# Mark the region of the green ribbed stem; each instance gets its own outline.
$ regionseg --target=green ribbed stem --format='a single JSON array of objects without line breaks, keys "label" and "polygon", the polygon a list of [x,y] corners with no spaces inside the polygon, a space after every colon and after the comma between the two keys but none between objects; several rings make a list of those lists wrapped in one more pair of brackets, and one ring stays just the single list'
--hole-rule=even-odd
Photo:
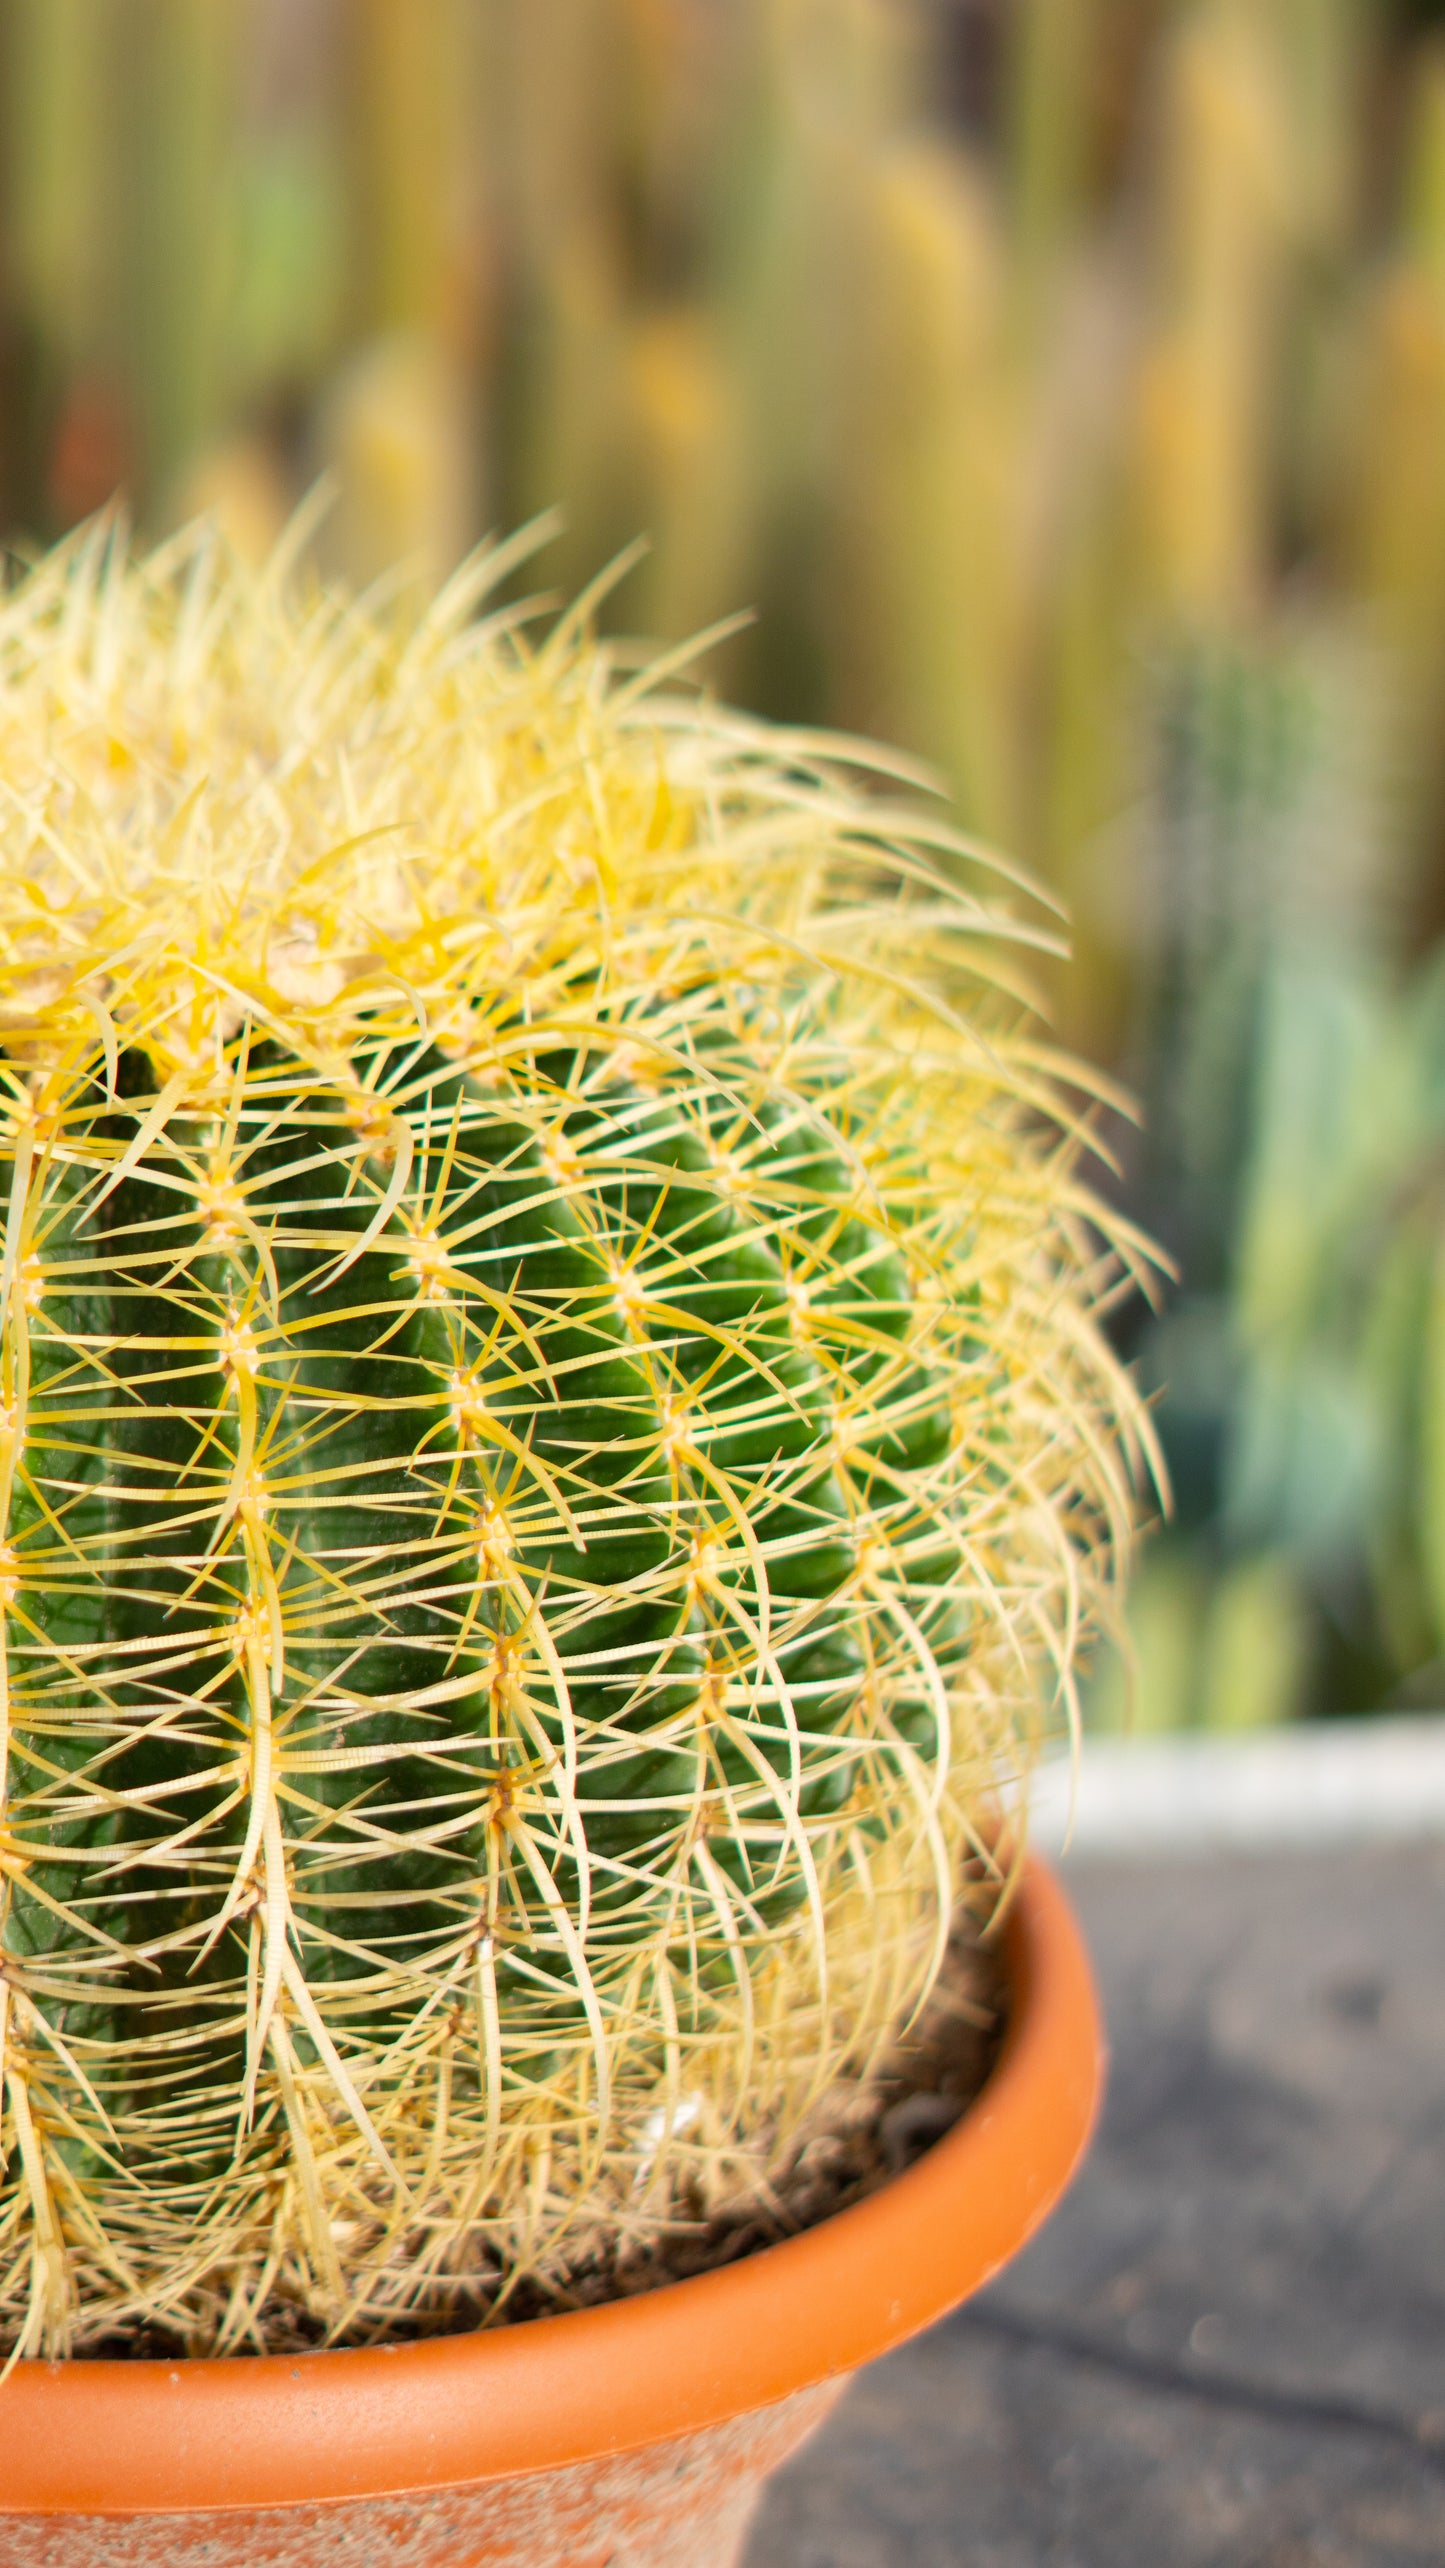
[{"label": "green ribbed stem", "polygon": [[[798,1116],[749,1137],[747,1181],[778,1199],[784,1242],[719,1191],[709,1153],[737,1109],[701,1085],[685,1103],[616,1085],[570,1111],[556,1063],[535,1097],[578,1161],[570,1193],[544,1165],[533,1128],[438,1054],[377,1048],[354,1065],[385,1138],[367,1157],[340,1097],[261,1047],[248,1060],[231,1164],[244,1215],[220,1234],[197,1172],[216,1156],[216,1128],[178,1118],[110,1190],[73,1167],[50,1174],[42,1256],[46,1284],[31,1330],[30,1446],[45,1462],[15,1494],[8,1531],[21,1585],[11,1626],[22,1673],[41,1633],[54,1661],[31,1737],[38,1753],[80,1765],[108,1726],[107,1807],[45,1824],[47,1849],[11,1900],[5,1943],[19,1957],[77,1958],[89,1937],[152,1949],[127,1998],[57,2013],[95,2037],[123,2036],[127,2005],[195,2017],[196,2075],[224,2094],[237,2041],[202,2003],[205,1986],[235,1981],[259,1887],[199,1957],[196,1944],[247,1838],[248,1798],[218,1791],[217,1763],[243,1755],[253,1722],[251,1660],[228,1638],[250,1611],[245,1544],[218,1534],[217,1515],[244,1458],[241,1374],[255,1403],[251,1471],[266,1495],[252,1531],[274,1558],[286,1671],[276,1704],[294,1792],[310,1795],[316,1855],[293,1862],[293,1898],[313,1980],[377,1981],[377,1961],[419,1960],[474,1916],[494,1797],[566,1750],[569,1721],[554,1693],[519,1723],[497,1697],[498,1650],[538,1617],[566,1682],[571,1728],[605,1744],[576,1791],[596,1915],[634,1901],[637,1866],[655,1865],[686,1822],[699,1751],[677,1732],[710,1664],[709,1628],[753,1640],[781,1610],[789,1622],[739,1737],[712,1742],[724,1778],[755,1804],[759,1764],[787,1781],[801,1819],[839,1809],[855,1786],[857,1756],[834,1739],[866,1674],[845,1591],[857,1554],[848,1504],[827,1458],[833,1403],[890,1376],[853,1480],[927,1470],[948,1447],[949,1416],[924,1368],[898,1359],[910,1302],[903,1259],[848,1212],[849,1174],[817,1122]],[[797,1907],[805,1888],[768,1807],[715,1840],[715,1859],[766,1920]],[[123,1157],[156,1103],[148,1063],[122,1063],[122,1101],[69,1126],[71,1148]],[[159,1810],[200,1820],[184,1861],[148,1859]],[[831,1373],[797,1327],[799,1286],[823,1278],[808,1308],[833,1330]],[[683,1414],[692,1496],[681,1505],[666,1442],[671,1413]],[[501,1991],[524,2004],[545,1968],[534,1956],[502,1963]],[[695,1544],[704,1525],[723,1540],[725,1562],[701,1598]],[[378,1234],[358,1253],[408,1139],[407,1181]],[[562,1847],[551,1867],[560,1899],[577,1901],[577,1861]],[[937,1589],[953,1560],[934,1546],[915,1582]],[[504,1527],[505,1552],[479,1562],[480,1521]],[[894,1716],[917,1739],[934,1718],[922,1699]],[[458,1381],[485,1429],[468,1435]]]}]

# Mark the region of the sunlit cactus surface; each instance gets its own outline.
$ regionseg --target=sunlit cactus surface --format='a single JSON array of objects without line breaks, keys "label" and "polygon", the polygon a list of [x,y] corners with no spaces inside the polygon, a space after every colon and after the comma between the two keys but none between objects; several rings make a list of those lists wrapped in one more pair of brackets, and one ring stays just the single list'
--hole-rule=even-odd
[{"label": "sunlit cactus surface", "polygon": [[961,1862],[1027,1758],[1124,1539],[1137,1422],[1096,1325],[1129,1247],[1105,1248],[1072,1173],[1076,1145],[1002,959],[1021,919],[958,885],[966,855],[877,754],[779,733],[713,707],[668,667],[615,662],[581,614],[545,626],[485,609],[504,557],[480,558],[423,617],[402,621],[307,586],[282,557],[253,579],[197,529],[146,561],[101,527],[25,574],[0,606],[3,1486],[0,1874],[0,2342],[22,2355],[164,2340],[196,2351],[289,2346],[504,2314],[516,2277],[559,2290],[599,2237],[700,2212],[759,2166],[845,2059],[867,2059],[935,1970]]}]

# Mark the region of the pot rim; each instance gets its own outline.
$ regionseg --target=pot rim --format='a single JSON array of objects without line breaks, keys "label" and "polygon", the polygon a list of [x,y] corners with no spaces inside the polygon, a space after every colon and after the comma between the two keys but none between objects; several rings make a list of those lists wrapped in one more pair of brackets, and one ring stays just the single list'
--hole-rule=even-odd
[{"label": "pot rim", "polygon": [[0,2389],[0,2521],[7,2514],[177,2513],[383,2495],[515,2477],[626,2452],[710,2427],[852,2370],[943,2315],[989,2279],[1038,2226],[1066,2186],[1093,2129],[1105,2062],[1097,2000],[1078,1927],[1060,1885],[1042,1861],[1028,1859],[1003,1925],[1011,2014],[998,2060],[978,2097],[952,2129],[888,2185],[807,2230],[729,2264],[646,2293],[507,2327],[386,2347],[202,2359],[21,2361]]}]

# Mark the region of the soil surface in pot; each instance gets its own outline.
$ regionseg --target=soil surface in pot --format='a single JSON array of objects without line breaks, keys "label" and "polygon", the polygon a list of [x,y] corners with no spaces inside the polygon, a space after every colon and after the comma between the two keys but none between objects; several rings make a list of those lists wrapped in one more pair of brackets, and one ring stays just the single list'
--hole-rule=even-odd
[{"label": "soil surface in pot", "polygon": [[541,2293],[521,2284],[509,2304],[513,2318],[529,2317],[653,2289],[719,2266],[815,2225],[880,2187],[918,2158],[954,2124],[980,2091],[997,2055],[1004,2024],[1006,1992],[997,1941],[981,1939],[976,1919],[960,1909],[937,1982],[915,2027],[893,2044],[870,2079],[838,2080],[821,2099],[764,2179],[695,2221],[673,2223],[644,2241],[616,2241],[573,2270],[565,2289]]}]

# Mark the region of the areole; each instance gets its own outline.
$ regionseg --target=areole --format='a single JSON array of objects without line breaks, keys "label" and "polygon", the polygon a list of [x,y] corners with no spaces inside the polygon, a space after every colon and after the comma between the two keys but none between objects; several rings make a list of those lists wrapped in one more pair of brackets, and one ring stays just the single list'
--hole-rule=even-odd
[{"label": "areole", "polygon": [[1044,1866],[1027,1865],[1005,1928],[1012,2012],[1000,2060],[973,2108],[924,2158],[882,2190],[807,2232],[718,2270],[649,2294],[519,2326],[388,2349],[226,2360],[22,2362],[0,2391],[0,2559],[14,2568],[366,2568],[383,2557],[396,2568],[725,2568],[738,2559],[762,2479],[818,2424],[853,2369],[938,2318],[986,2281],[1023,2243],[1062,2192],[1090,2134],[1104,2059],[1089,1966],[1065,1896]]}]

